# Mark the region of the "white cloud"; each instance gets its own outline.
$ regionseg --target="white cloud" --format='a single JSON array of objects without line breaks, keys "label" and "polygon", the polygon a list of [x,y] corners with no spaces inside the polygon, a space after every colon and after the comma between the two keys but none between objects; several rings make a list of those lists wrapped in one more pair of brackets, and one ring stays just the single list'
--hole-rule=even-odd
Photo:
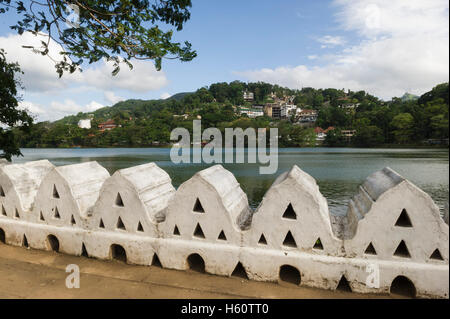
[{"label": "white cloud", "polygon": [[346,42],[341,36],[337,36],[325,35],[327,36],[320,37],[316,39],[318,42],[322,44],[322,46],[320,47],[325,48],[332,47],[344,45]]},{"label": "white cloud", "polygon": [[32,102],[28,101],[23,101],[19,102],[19,109],[24,109],[28,111],[30,115],[36,118],[37,121],[53,121],[59,119],[63,117],[71,114],[75,114],[79,112],[92,112],[105,106],[95,101],[91,101],[91,102],[85,105],[80,105],[71,99],[67,99],[62,102],[58,101],[51,102],[49,106],[46,106]]},{"label": "white cloud", "polygon": [[167,85],[168,81],[164,72],[156,70],[153,63],[150,61],[132,61],[133,67],[132,71],[126,64],[121,65],[121,70],[116,76],[112,76],[112,72],[114,68],[112,63],[107,63],[104,59],[101,64],[87,68],[82,74],[78,80],[84,84],[88,84],[98,89],[106,90],[109,89],[124,89],[136,92],[145,92],[159,89]]},{"label": "white cloud", "polygon": [[[136,92],[145,92],[153,90],[157,90],[167,85],[168,81],[164,72],[156,70],[152,61],[132,61],[133,67],[132,71],[125,64],[121,65],[121,70],[117,76],[112,76],[111,72],[114,68],[112,63],[108,63],[104,60],[100,61],[94,65],[90,65],[83,68],[83,72],[75,72],[74,74],[64,73],[63,77],[59,78],[56,72],[54,63],[49,57],[34,53],[29,49],[21,47],[24,45],[40,47],[42,40],[47,41],[47,38],[43,36],[35,36],[27,32],[22,35],[9,35],[5,37],[0,37],[1,47],[7,52],[7,60],[11,62],[18,62],[21,68],[24,73],[21,77],[23,83],[26,91],[38,92],[59,91],[70,86],[77,85],[88,85],[93,89],[101,90],[124,89]],[[63,51],[62,47],[51,39],[49,46],[49,51],[52,58],[56,60],[60,60],[59,52]]]},{"label": "white cloud", "polygon": [[43,114],[46,112],[43,107],[35,103],[28,101],[20,101],[19,104],[18,109],[22,110],[26,110],[30,113],[34,114],[35,115]]},{"label": "white cloud", "polygon": [[[68,115],[75,114],[79,112],[91,112],[105,106],[97,101],[103,94],[104,102],[111,105],[123,100],[123,97],[116,95],[117,90],[126,90],[134,92],[146,92],[160,89],[168,84],[165,73],[156,71],[152,61],[132,61],[133,69],[131,70],[125,64],[121,65],[121,70],[117,76],[112,76],[113,65],[103,60],[83,68],[83,72],[76,72],[72,74],[64,73],[63,77],[59,78],[56,72],[54,62],[48,57],[34,53],[29,49],[21,47],[24,45],[41,47],[41,40],[48,40],[43,36],[35,36],[30,33],[25,33],[21,35],[14,35],[0,36],[0,47],[6,51],[6,57],[8,62],[18,62],[24,74],[20,76],[26,92],[19,92],[25,97],[26,101],[20,103],[20,107],[28,109],[31,114],[36,117],[38,121],[56,120]],[[60,60],[59,52],[63,51],[62,47],[54,41],[50,41],[49,50],[51,57],[55,60]],[[54,98],[48,103],[36,103],[36,101],[47,101],[51,94]],[[84,101],[92,101],[86,104],[80,103],[78,97],[82,95]]]},{"label": "white cloud", "polygon": [[368,1],[360,0],[335,0],[334,5],[340,9],[336,15],[342,27],[347,30],[355,30],[361,35],[367,37],[373,37],[382,35],[386,35],[396,37],[413,35],[419,33],[432,35],[433,33],[448,34],[448,1],[444,0],[410,0],[406,1],[400,0],[372,0]]},{"label": "white cloud", "polygon": [[[58,79],[54,64],[49,57],[45,57],[39,54],[33,53],[31,49],[21,47],[24,45],[34,46],[40,49],[41,45],[41,41],[46,41],[46,38],[41,36],[35,36],[27,32],[22,35],[9,35],[5,37],[0,37],[1,46],[7,53],[6,57],[9,62],[18,62],[24,74],[20,76],[26,91],[45,91],[53,89],[60,89],[67,86],[67,80],[74,75],[69,75],[62,79]],[[55,41],[50,41],[49,48],[53,58],[58,58],[58,53],[63,50]]]},{"label": "white cloud", "polygon": [[62,113],[72,114],[80,112],[92,112],[100,108],[104,107],[105,106],[95,101],[93,101],[84,106],[82,106],[78,104],[74,101],[70,99],[67,99],[63,102],[55,101],[51,102],[50,107],[51,105],[52,110],[58,111]]},{"label": "white cloud", "polygon": [[337,0],[334,4],[338,11],[337,17],[342,29],[355,32],[361,37],[360,43],[347,47],[337,54],[326,56],[327,64],[313,67],[301,65],[295,67],[283,66],[273,69],[250,70],[236,73],[252,80],[260,80],[296,88],[303,86],[345,88],[356,90],[365,90],[382,98],[388,99],[394,96],[400,96],[406,91],[417,94],[422,94],[437,84],[449,80],[449,51],[448,2],[439,0],[420,1],[416,0],[409,1],[395,0],[390,1],[376,0],[371,1],[355,0]]},{"label": "white cloud", "polygon": [[310,60],[314,60],[318,58],[318,56],[316,55],[309,55],[307,58]]},{"label": "white cloud", "polygon": [[160,99],[166,99],[172,96],[171,95],[171,94],[167,92],[165,92],[160,95]]},{"label": "white cloud", "polygon": [[113,105],[121,101],[124,101],[125,99],[125,98],[118,96],[113,92],[111,91],[105,91],[104,93],[104,97],[106,101]]},{"label": "white cloud", "polygon": [[26,110],[28,114],[39,121],[43,121],[48,120],[48,115],[45,109],[46,108],[41,105],[28,101],[20,101],[18,107],[18,109],[22,110]]}]

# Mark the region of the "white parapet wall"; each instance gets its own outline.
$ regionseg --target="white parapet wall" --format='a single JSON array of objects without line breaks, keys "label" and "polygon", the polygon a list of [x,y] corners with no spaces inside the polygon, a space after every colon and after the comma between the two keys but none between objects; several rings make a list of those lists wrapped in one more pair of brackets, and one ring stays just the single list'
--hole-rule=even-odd
[{"label": "white parapet wall", "polygon": [[[169,203],[165,220],[160,226],[162,238],[169,239],[159,253],[162,262],[167,268],[184,269],[189,268],[188,259],[190,255],[197,254],[205,260],[206,271],[222,275],[231,275],[238,262],[239,248],[241,244],[241,228],[248,227],[248,221],[251,217],[251,212],[246,194],[243,192],[233,174],[226,170],[220,165],[216,165],[197,173],[179,187],[172,201]],[[224,252],[218,254],[218,249]]]},{"label": "white parapet wall", "polygon": [[449,202],[445,203],[444,210],[443,218],[447,225],[449,224],[449,203],[447,203]]},{"label": "white parapet wall", "polygon": [[95,241],[95,245],[91,244],[87,249],[88,255],[104,259],[112,258],[115,252],[111,247],[113,245],[122,247],[126,252],[127,258],[131,263],[149,265],[153,261],[157,243],[155,239],[159,237],[158,220],[164,218],[167,207],[175,192],[168,174],[153,163],[149,163],[135,167],[119,170],[106,180],[100,192],[100,196],[94,206],[88,229],[92,231],[91,242]]},{"label": "white parapet wall", "polygon": [[[122,259],[131,264],[153,265],[182,270],[193,268],[203,269],[209,273],[226,276],[237,275],[260,281],[288,280],[299,285],[327,289],[348,289],[363,293],[388,293],[400,284],[413,290],[415,296],[433,298],[448,298],[449,286],[449,226],[440,215],[438,208],[429,196],[407,180],[390,169],[386,168],[369,176],[349,202],[347,217],[339,220],[339,235],[333,232],[327,203],[314,179],[296,166],[279,176],[265,194],[259,207],[254,211],[249,207],[247,198],[233,174],[218,164],[197,173],[175,190],[168,174],[153,163],[119,170],[111,176],[102,166],[94,162],[55,167],[46,160],[22,164],[0,164],[0,209],[7,213],[0,213],[0,241],[9,244],[105,259]],[[444,217],[448,219],[448,207]]]}]

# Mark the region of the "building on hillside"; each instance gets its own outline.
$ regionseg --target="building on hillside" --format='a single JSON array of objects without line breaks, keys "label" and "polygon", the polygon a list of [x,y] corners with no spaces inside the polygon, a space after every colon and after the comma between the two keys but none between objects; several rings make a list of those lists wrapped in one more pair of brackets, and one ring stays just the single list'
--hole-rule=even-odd
[{"label": "building on hillside", "polygon": [[276,106],[278,105],[274,103],[266,103],[264,107],[264,112],[267,116],[272,117],[272,109],[275,105]]},{"label": "building on hillside", "polygon": [[274,104],[267,103],[264,107],[264,111],[265,115],[269,116],[267,117],[272,117],[272,108]]},{"label": "building on hillside", "polygon": [[243,97],[245,101],[253,101],[254,99],[254,94],[255,93],[246,91],[243,93]]},{"label": "building on hillside", "polygon": [[292,115],[296,115],[302,109],[297,108],[297,106],[291,103],[288,103],[282,100],[278,99],[277,100],[277,101],[273,103],[267,103],[264,107],[264,113],[268,116],[275,119],[284,119],[289,117]]},{"label": "building on hillside", "polygon": [[318,112],[316,110],[308,109],[303,109],[299,114],[299,122],[316,122],[318,116]]},{"label": "building on hillside", "polygon": [[316,137],[316,141],[324,141],[326,137],[328,132],[335,129],[335,128],[331,126],[326,129],[325,130],[319,127],[316,127],[315,129]]},{"label": "building on hillside", "polygon": [[314,128],[315,126],[315,122],[317,121],[318,113],[316,110],[308,109],[303,109],[305,110],[297,111],[296,116],[294,123],[294,125],[298,125],[302,127],[309,127]]},{"label": "building on hillside", "polygon": [[356,134],[356,130],[341,130],[341,133],[343,137],[347,140],[349,140]]},{"label": "building on hillside", "polygon": [[255,118],[259,116],[264,116],[264,114],[263,110],[256,108],[252,108],[240,107],[240,113],[241,115],[246,114],[250,118]]},{"label": "building on hillside", "polygon": [[107,130],[111,130],[117,127],[117,126],[114,121],[115,120],[109,119],[108,121],[101,123],[98,126],[99,130],[103,132],[103,131]]},{"label": "building on hillside", "polygon": [[357,108],[358,106],[359,108],[360,103],[342,103],[338,105],[338,107],[344,109],[349,110],[353,110]]},{"label": "building on hillside", "polygon": [[78,127],[84,129],[90,129],[91,127],[91,119],[80,119],[78,123]]},{"label": "building on hillside", "polygon": [[281,118],[287,118],[291,116],[296,114],[297,106],[292,104],[286,104],[281,107]]},{"label": "building on hillside", "polygon": [[272,118],[277,119],[281,119],[281,109],[282,107],[278,105],[277,106],[273,106],[272,109]]},{"label": "building on hillside", "polygon": [[176,114],[172,116],[175,118],[181,118],[185,120],[188,119],[189,115],[189,114],[176,115]]}]

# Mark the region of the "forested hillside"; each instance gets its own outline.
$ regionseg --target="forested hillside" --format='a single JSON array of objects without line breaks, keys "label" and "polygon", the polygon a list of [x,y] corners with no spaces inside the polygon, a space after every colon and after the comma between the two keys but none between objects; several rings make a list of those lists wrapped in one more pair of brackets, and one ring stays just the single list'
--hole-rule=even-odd
[{"label": "forested hillside", "polygon": [[[324,144],[331,146],[342,146],[346,145],[368,147],[388,144],[407,145],[420,145],[431,139],[448,139],[449,100],[449,83],[440,84],[418,98],[408,94],[400,98],[394,98],[390,101],[383,101],[364,91],[357,92],[333,89],[324,89],[304,88],[300,90],[293,90],[266,83],[246,83],[235,81],[230,83],[216,83],[192,93],[182,93],[165,100],[127,100],[91,113],[82,113],[64,118],[53,123],[47,122],[36,123],[28,134],[17,132],[20,145],[24,147],[140,147],[168,144],[171,130],[176,127],[185,127],[192,131],[192,120],[201,115],[203,128],[216,127],[223,130],[227,127],[279,128],[279,146],[314,146],[316,142],[314,128],[306,128],[292,123],[292,119],[277,120],[264,116],[253,119],[239,114],[237,106],[262,105],[273,102],[272,93],[281,98],[285,96],[295,96],[294,104],[303,109],[318,109],[318,118],[315,125],[322,128],[335,127],[328,134]],[[98,124],[113,119],[118,128],[103,132],[98,129]],[[92,119],[92,129],[82,129],[77,126],[79,119]],[[352,140],[344,139],[339,131],[344,130],[357,130]],[[254,92],[254,102],[246,102],[243,98],[243,91]],[[358,105],[353,108],[346,108],[345,105]]]}]

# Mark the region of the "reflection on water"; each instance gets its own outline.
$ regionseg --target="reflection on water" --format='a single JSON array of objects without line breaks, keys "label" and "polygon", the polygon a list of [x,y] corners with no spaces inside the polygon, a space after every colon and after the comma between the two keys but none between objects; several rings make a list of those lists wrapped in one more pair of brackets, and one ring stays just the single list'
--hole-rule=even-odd
[{"label": "reflection on water", "polygon": [[[363,149],[341,148],[288,148],[279,150],[277,174],[269,175],[259,175],[259,164],[222,164],[234,174],[244,190],[247,194],[252,207],[257,207],[264,194],[279,174],[290,169],[293,165],[297,165],[316,179],[322,193],[327,198],[332,214],[345,214],[348,201],[368,175],[387,166],[393,169],[428,193],[442,209],[444,204],[449,199],[449,154],[447,149]],[[173,164],[170,160],[170,148],[149,148],[145,149],[22,149],[24,157],[14,158],[13,163],[42,159],[48,159],[56,166],[91,161],[97,161],[102,165],[112,174],[118,169],[125,168],[150,162],[154,162],[169,173],[172,179],[173,185],[177,187],[201,169],[211,166],[206,164]]]}]

